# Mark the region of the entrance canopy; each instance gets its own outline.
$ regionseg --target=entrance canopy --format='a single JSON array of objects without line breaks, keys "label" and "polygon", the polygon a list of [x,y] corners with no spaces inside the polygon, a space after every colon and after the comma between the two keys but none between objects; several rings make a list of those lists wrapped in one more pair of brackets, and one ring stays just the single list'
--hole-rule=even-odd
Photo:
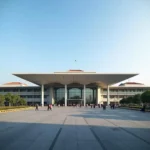
[{"label": "entrance canopy", "polygon": [[98,85],[102,87],[109,85],[115,84],[122,81],[138,75],[137,73],[103,73],[89,72],[85,72],[81,70],[70,70],[66,72],[59,72],[40,74],[42,73],[16,73],[12,74],[14,75],[21,78],[31,82],[38,85],[47,85],[64,84],[62,85],[74,83],[85,84],[94,84]]}]

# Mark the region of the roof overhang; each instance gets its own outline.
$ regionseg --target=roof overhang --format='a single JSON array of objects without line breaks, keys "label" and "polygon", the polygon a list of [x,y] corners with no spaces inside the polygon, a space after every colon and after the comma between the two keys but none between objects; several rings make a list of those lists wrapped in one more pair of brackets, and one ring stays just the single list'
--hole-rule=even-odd
[{"label": "roof overhang", "polygon": [[57,73],[47,74],[29,73],[31,74],[25,73],[15,73],[12,75],[14,75],[21,78],[38,85],[43,85],[41,84],[47,85],[56,84],[70,84],[72,83],[87,84],[85,85],[89,84],[94,83],[103,87],[103,86],[112,85],[130,78],[135,76],[139,74],[137,73],[110,73],[112,74],[105,73],[101,74],[103,73]]}]

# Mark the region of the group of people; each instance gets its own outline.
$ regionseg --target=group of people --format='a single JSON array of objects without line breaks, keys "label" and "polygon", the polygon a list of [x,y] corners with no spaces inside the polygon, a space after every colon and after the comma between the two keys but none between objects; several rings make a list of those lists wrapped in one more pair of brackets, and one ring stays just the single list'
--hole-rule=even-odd
[{"label": "group of people", "polygon": [[52,110],[52,104],[48,104],[48,109],[47,107],[48,112],[50,110]]},{"label": "group of people", "polygon": [[[106,104],[100,104],[102,105],[98,104],[97,106],[100,108],[101,107],[104,109],[102,110],[106,110]],[[115,104],[110,104],[110,108],[113,109],[115,109]],[[96,106],[94,103],[93,105],[92,103],[91,108],[95,108]]]},{"label": "group of people", "polygon": [[[48,104],[47,107],[48,112],[50,109],[52,112],[53,106],[52,108],[52,104]],[[38,104],[36,104],[35,107],[35,111],[36,111],[40,110],[38,108]]]},{"label": "group of people", "polygon": [[[100,105],[101,104],[95,105],[97,104],[91,104],[91,106],[90,104],[91,108],[95,108],[97,105],[100,109],[102,106],[103,110],[106,110],[106,104],[102,104]],[[47,107],[47,111],[51,110],[51,112],[53,108],[52,104],[48,104]],[[110,108],[113,109],[115,108],[115,104],[110,104]],[[35,111],[40,110],[38,108],[38,104],[36,104],[35,107]],[[80,107],[82,107],[81,103],[79,106]],[[88,104],[85,106],[88,107]],[[58,105],[58,107],[59,107],[59,106]]]},{"label": "group of people", "polygon": [[110,104],[110,107],[111,109],[115,109],[115,104],[113,103],[114,104]]}]

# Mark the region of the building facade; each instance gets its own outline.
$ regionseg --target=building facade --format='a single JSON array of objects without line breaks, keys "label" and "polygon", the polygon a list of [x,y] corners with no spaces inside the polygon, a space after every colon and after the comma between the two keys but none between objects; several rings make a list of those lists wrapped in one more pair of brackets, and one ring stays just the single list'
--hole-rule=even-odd
[{"label": "building facade", "polygon": [[[129,82],[118,86],[110,86],[109,89],[109,103],[107,100],[107,95],[108,93],[107,88],[96,87],[91,85],[87,86],[85,91],[86,103],[86,104],[97,103],[95,104],[112,103],[119,103],[119,101],[123,98],[130,97],[128,96],[133,96],[136,94],[141,94],[145,91],[150,90],[150,87],[135,83],[134,83]],[[0,86],[0,94],[4,95],[8,93],[10,93],[18,95],[23,98],[27,101],[28,105],[33,105],[36,103],[41,104],[41,97],[42,95],[40,86],[31,86],[25,85],[21,83],[15,82],[13,82]],[[56,86],[54,87],[44,87],[44,105],[51,103],[61,104],[61,105],[65,104],[65,87],[61,86]],[[76,84],[72,84],[67,86],[67,105],[77,104],[81,104],[80,103],[84,105],[84,87],[81,85]]]},{"label": "building facade", "polygon": [[56,72],[49,74],[43,74],[39,73],[33,74],[13,74],[16,76],[31,82],[38,86],[29,86],[25,84],[18,82],[12,82],[4,84],[0,86],[0,94],[6,95],[4,94],[10,93],[18,95],[26,100],[29,105],[33,105],[36,103],[40,104],[43,106],[51,103],[54,104],[54,103],[67,106],[68,105],[76,104],[80,104],[84,105],[93,103],[97,104],[101,104],[105,103],[109,105],[111,103],[118,103],[122,98],[132,96],[136,94],[140,94],[145,91],[150,90],[150,87],[144,85],[139,83],[128,82],[117,86],[113,86],[113,85],[122,81],[138,75],[137,73],[112,73],[108,74],[104,73],[89,72],[85,72],[81,70],[70,70],[66,72]]}]

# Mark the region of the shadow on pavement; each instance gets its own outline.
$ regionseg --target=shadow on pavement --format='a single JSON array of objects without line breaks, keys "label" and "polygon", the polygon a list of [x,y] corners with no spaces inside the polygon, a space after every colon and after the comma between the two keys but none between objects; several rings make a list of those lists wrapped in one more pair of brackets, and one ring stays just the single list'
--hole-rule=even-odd
[{"label": "shadow on pavement", "polygon": [[[102,110],[102,108],[97,109],[99,108],[94,109],[94,108],[92,109],[87,109],[79,111],[83,113],[81,114],[72,114],[71,116],[77,117],[92,118],[110,119],[121,120],[142,121],[150,121],[150,113],[148,112],[144,112],[131,110],[115,109],[109,109],[109,108],[105,110]],[[96,111],[93,111],[94,110]]]},{"label": "shadow on pavement", "polygon": [[0,150],[12,150],[10,149],[22,150],[75,150],[73,149],[80,150],[85,150],[83,149],[90,150],[128,150],[132,149],[139,150],[143,149],[144,150],[150,150],[150,128],[128,128],[126,127],[122,128],[115,126],[106,126],[84,125],[68,125],[54,124],[32,123],[7,122],[0,122]]},{"label": "shadow on pavement", "polygon": [[0,116],[0,150],[134,150],[150,150],[150,129],[149,114],[139,112],[139,113],[132,112],[124,110],[109,110],[103,111],[100,109],[81,108],[56,109],[51,112],[46,112],[45,108],[37,112],[32,110],[10,114],[4,114]]}]

